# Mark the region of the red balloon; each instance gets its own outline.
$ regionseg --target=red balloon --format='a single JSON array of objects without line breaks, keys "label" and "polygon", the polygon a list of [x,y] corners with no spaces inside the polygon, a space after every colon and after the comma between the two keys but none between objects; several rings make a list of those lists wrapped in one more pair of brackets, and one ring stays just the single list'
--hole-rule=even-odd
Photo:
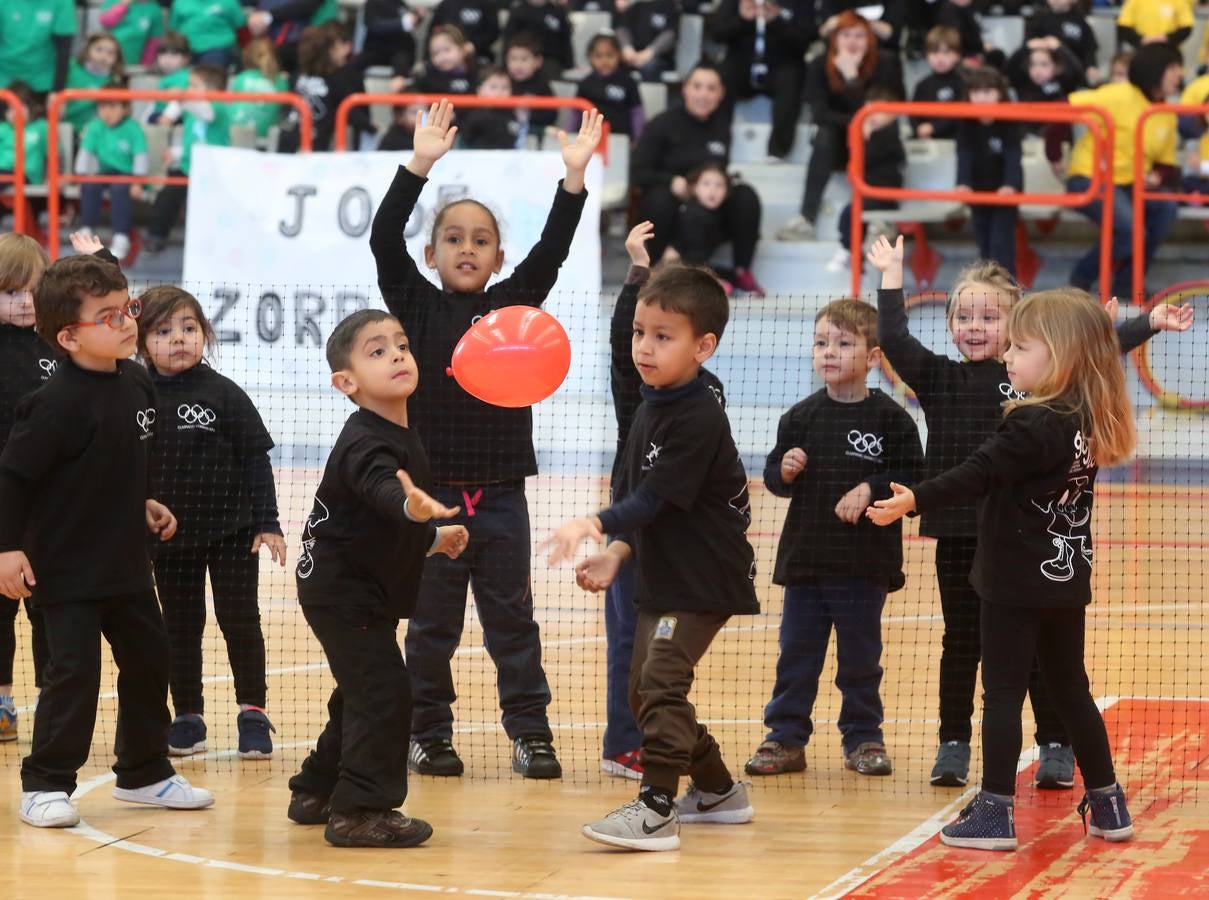
[{"label": "red balloon", "polygon": [[569,371],[571,360],[570,342],[561,324],[550,314],[538,308],[522,306],[512,306],[495,310],[474,323],[454,348],[449,372],[469,394],[491,405],[513,408],[530,406],[547,398],[560,386]]}]

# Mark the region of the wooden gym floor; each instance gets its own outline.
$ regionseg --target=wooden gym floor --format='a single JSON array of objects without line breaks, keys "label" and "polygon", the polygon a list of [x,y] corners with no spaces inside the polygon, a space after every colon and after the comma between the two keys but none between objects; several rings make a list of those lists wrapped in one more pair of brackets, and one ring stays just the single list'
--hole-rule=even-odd
[{"label": "wooden gym floor", "polygon": [[[465,639],[454,662],[458,678],[457,743],[467,763],[467,777],[457,780],[413,777],[406,811],[432,821],[436,834],[425,847],[404,852],[336,850],[323,843],[321,829],[295,826],[285,818],[288,778],[322,726],[330,679],[293,598],[292,570],[262,568],[261,597],[268,655],[270,706],[279,751],[272,761],[244,762],[234,758],[234,706],[224,647],[212,622],[205,638],[210,754],[178,762],[179,771],[217,794],[214,809],[191,814],[136,808],[110,798],[114,700],[104,695],[93,752],[76,795],[84,824],[64,831],[38,831],[17,821],[19,759],[28,751],[32,713],[23,713],[20,741],[0,746],[0,839],[7,849],[4,897],[289,897],[408,896],[662,898],[856,896],[883,897],[1132,897],[1209,896],[1209,686],[1207,680],[1205,490],[1120,484],[1097,489],[1096,598],[1089,623],[1088,654],[1093,690],[1100,697],[1137,824],[1136,841],[1115,847],[1083,838],[1074,792],[1037,793],[1031,786],[1029,752],[1022,757],[1017,813],[1021,847],[1015,855],[957,851],[941,847],[934,834],[970,796],[979,776],[977,737],[970,790],[936,789],[926,783],[935,748],[937,669],[942,628],[928,541],[907,536],[908,586],[888,599],[884,620],[886,733],[896,768],[892,777],[873,780],[842,771],[833,660],[823,674],[806,774],[759,780],[753,789],[757,820],[746,827],[684,826],[680,853],[636,854],[613,851],[582,839],[579,827],[633,796],[634,783],[603,777],[597,766],[604,722],[605,648],[600,599],[579,592],[566,569],[534,563],[535,595],[554,702],[549,712],[566,775],[555,783],[526,782],[508,772],[508,744],[499,726],[493,671],[470,605]],[[733,620],[701,666],[695,700],[736,772],[762,737],[761,712],[773,680],[781,594],[768,581],[784,504],[754,485],[752,538],[761,564],[763,615]],[[593,508],[603,487],[596,480],[542,477],[529,485],[537,536],[564,515]],[[285,469],[278,480],[291,552],[295,553],[316,472]],[[31,705],[28,672],[19,656],[17,702]]]}]

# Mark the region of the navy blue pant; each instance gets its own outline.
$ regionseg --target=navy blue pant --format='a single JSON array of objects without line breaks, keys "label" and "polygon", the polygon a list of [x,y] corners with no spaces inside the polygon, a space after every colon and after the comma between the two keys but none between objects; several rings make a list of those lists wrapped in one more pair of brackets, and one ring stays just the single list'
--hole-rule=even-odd
[{"label": "navy blue pant", "polygon": [[887,593],[885,584],[854,577],[830,577],[808,585],[786,586],[780,634],[780,648],[773,694],[764,711],[764,723],[769,730],[767,738],[791,746],[806,746],[813,732],[812,714],[832,628],[836,631],[838,666],[836,685],[843,695],[838,725],[846,755],[865,742],[883,742],[883,707],[879,692],[883,671],[879,663],[882,650],[881,615]]},{"label": "navy blue pant", "polygon": [[[1123,300],[1132,299],[1133,246],[1132,242],[1134,226],[1131,185],[1119,185],[1115,189],[1113,211],[1112,258],[1115,269],[1112,293]],[[1166,201],[1146,201],[1145,208],[1144,266],[1149,267],[1161,243],[1174,225],[1178,211],[1178,204]],[[1100,249],[1098,243],[1076,263],[1071,275],[1071,284],[1088,291],[1099,279]],[[1098,199],[1077,210],[1098,225],[1101,219],[1104,205]],[[1090,180],[1084,176],[1072,176],[1067,183],[1067,192],[1080,193],[1088,188]]]},{"label": "navy blue pant", "polygon": [[404,647],[412,679],[414,703],[412,729],[415,740],[452,739],[456,693],[450,663],[462,637],[468,586],[472,589],[487,651],[496,666],[503,727],[510,739],[532,735],[552,740],[546,709],[552,697],[542,665],[539,627],[534,620],[530,575],[530,525],[523,481],[477,486],[436,486],[432,495],[447,506],[462,506],[459,516],[442,524],[463,524],[469,531],[469,547],[456,561],[439,554],[426,560],[416,609],[410,620]]},{"label": "navy blue pant", "polygon": [[605,619],[607,650],[607,722],[603,740],[602,757],[610,758],[641,748],[642,736],[629,702],[628,688],[638,614],[634,604],[635,588],[633,563],[625,562],[619,571],[615,580],[606,592]]},{"label": "navy blue pant", "polygon": [[[132,229],[133,219],[130,184],[112,184],[91,183],[81,185],[80,191],[81,215],[83,224],[94,231],[100,223],[103,200],[106,193],[109,194],[111,222],[114,232],[129,235]],[[122,174],[108,172],[104,174]]]},{"label": "navy blue pant", "polygon": [[971,219],[981,259],[997,261],[1015,277],[1016,271],[1016,226],[1018,218],[1018,208],[1013,206],[972,206],[971,211]]}]

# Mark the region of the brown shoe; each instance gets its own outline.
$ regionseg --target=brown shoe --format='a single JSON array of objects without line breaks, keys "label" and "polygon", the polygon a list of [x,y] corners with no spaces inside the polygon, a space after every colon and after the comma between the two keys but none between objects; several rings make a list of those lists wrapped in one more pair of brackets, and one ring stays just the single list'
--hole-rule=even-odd
[{"label": "brown shoe", "polygon": [[866,742],[861,744],[853,751],[845,756],[844,764],[847,769],[853,770],[863,775],[885,776],[892,774],[892,764],[884,744],[875,742]]},{"label": "brown shoe", "polygon": [[404,848],[417,846],[427,840],[433,832],[431,825],[423,820],[407,817],[396,810],[360,810],[353,813],[332,812],[325,831],[325,839],[334,846],[344,847],[391,848]]},{"label": "brown shoe", "polygon": [[760,744],[752,758],[744,765],[746,774],[761,776],[804,771],[806,764],[803,747],[786,745],[776,741],[767,740]]},{"label": "brown shoe", "polygon": [[329,820],[331,812],[329,797],[297,791],[293,791],[291,796],[291,800],[287,813],[288,818],[298,824],[305,825],[311,825],[326,824]]}]

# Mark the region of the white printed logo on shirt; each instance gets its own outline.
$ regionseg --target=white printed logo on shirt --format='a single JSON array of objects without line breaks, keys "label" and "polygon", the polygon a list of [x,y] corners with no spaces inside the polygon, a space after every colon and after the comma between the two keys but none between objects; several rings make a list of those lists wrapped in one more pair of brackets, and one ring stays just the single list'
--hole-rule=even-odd
[{"label": "white printed logo on shirt", "polygon": [[1027,392],[1018,391],[1008,382],[1001,382],[998,386],[999,393],[1008,401],[1025,399]]},{"label": "white printed logo on shirt", "polygon": [[640,470],[644,472],[652,469],[662,450],[662,447],[657,445],[653,442],[650,442],[649,450],[644,456],[644,461]]},{"label": "white printed logo on shirt", "polygon": [[41,380],[46,381],[54,374],[57,369],[57,362],[52,359],[40,358],[38,364],[43,373]]},{"label": "white printed logo on shirt", "polygon": [[750,498],[747,484],[745,482],[740,492],[733,497],[729,499],[728,504],[731,509],[737,512],[744,521],[746,525],[750,525],[751,521],[751,509]]},{"label": "white printed logo on shirt", "polygon": [[199,404],[182,403],[178,406],[177,411],[178,418],[184,423],[178,425],[178,430],[189,430],[198,428],[213,432],[212,426],[216,419],[216,414],[210,409]]},{"label": "white printed logo on shirt", "polygon": [[318,525],[328,520],[330,516],[329,510],[316,494],[315,501],[315,509],[307,520],[302,540],[302,549],[297,566],[297,578],[306,579],[311,575],[314,569],[314,560],[312,554],[316,541],[313,530]]},{"label": "white printed logo on shirt", "polygon": [[606,99],[615,102],[621,102],[625,100],[626,92],[623,86],[617,85],[608,85],[605,90]]},{"label": "white printed logo on shirt", "polygon": [[953,100],[955,96],[955,91],[952,87],[946,86],[941,88],[937,92],[937,100],[940,101],[947,102]]},{"label": "white printed logo on shirt", "polygon": [[706,148],[708,153],[712,156],[722,157],[726,156],[727,150],[726,144],[721,141],[713,140],[707,142]]},{"label": "white printed logo on shirt", "polygon": [[460,11],[459,17],[462,22],[469,25],[476,25],[481,21],[482,15],[482,11],[477,9],[469,8],[465,8]]},{"label": "white printed logo on shirt", "polygon": [[1035,500],[1031,501],[1036,508],[1050,516],[1047,532],[1051,535],[1056,556],[1040,563],[1040,571],[1047,580],[1060,583],[1070,581],[1075,575],[1076,560],[1081,559],[1090,569],[1093,553],[1091,543],[1090,522],[1093,493],[1089,488],[1090,476],[1083,473],[1095,465],[1089,442],[1079,430],[1074,436],[1074,456],[1065,488],[1061,494],[1043,505]]},{"label": "white printed logo on shirt", "polygon": [[857,429],[853,429],[847,433],[847,440],[853,450],[845,451],[845,455],[857,457],[869,461],[877,461],[884,451],[884,437],[870,433],[865,433]]},{"label": "white printed logo on shirt", "polygon": [[992,136],[988,141],[988,145],[992,153],[1000,155],[1004,152],[1004,145],[1002,139],[996,136]]},{"label": "white printed logo on shirt", "polygon": [[561,30],[561,23],[557,16],[550,14],[545,15],[543,20],[545,25],[550,31],[557,32]]},{"label": "white printed logo on shirt", "polygon": [[667,17],[659,13],[651,15],[650,23],[653,28],[658,29],[663,29],[667,24]]},{"label": "white printed logo on shirt", "polygon": [[137,411],[136,416],[136,423],[141,431],[140,440],[144,440],[151,435],[151,429],[156,420],[156,411],[154,407],[149,408]]},{"label": "white printed logo on shirt", "polygon": [[1082,37],[1082,33],[1077,23],[1071,22],[1062,22],[1062,29],[1063,33],[1069,40],[1076,41]]}]

